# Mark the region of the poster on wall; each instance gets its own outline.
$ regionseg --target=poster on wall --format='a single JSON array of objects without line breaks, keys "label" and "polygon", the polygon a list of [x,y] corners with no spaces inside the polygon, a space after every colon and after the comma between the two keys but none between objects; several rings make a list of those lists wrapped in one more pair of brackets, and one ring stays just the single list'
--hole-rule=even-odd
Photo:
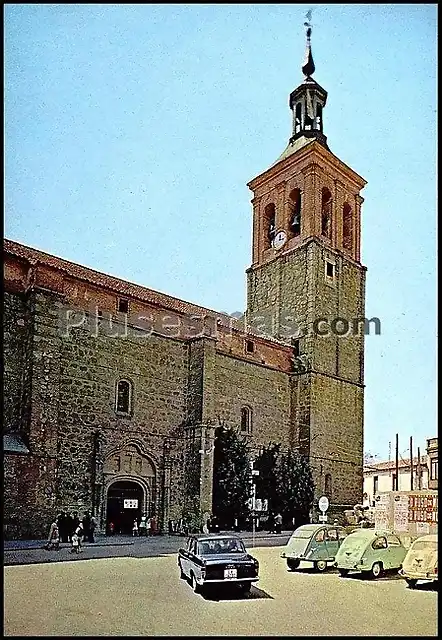
[{"label": "poster on wall", "polygon": [[394,523],[393,530],[397,532],[406,532],[408,529],[408,511],[409,506],[408,495],[397,495],[394,497],[393,508],[393,517]]},{"label": "poster on wall", "polygon": [[424,522],[417,522],[416,525],[416,531],[417,535],[422,535],[429,534],[430,532],[430,526],[428,523]]},{"label": "poster on wall", "polygon": [[138,499],[124,499],[124,505],[123,505],[125,509],[137,509],[138,507]]},{"label": "poster on wall", "polygon": [[381,529],[388,528],[389,520],[390,502],[390,498],[389,494],[381,494],[376,496],[375,503],[375,527]]}]

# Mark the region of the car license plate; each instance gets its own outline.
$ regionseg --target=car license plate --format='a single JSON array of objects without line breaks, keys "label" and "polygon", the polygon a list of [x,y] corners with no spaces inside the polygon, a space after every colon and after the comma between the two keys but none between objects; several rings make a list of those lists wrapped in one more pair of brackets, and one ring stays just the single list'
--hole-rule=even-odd
[{"label": "car license plate", "polygon": [[224,572],[224,578],[227,579],[235,579],[237,576],[237,569],[235,568],[231,569],[225,569]]}]

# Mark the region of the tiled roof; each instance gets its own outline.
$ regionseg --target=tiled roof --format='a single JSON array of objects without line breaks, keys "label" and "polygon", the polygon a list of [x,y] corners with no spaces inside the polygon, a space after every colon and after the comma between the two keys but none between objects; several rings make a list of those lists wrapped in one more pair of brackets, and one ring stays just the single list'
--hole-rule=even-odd
[{"label": "tiled roof", "polygon": [[[118,278],[49,254],[8,239],[4,239],[4,252],[33,263],[37,262],[59,270],[74,278],[86,281],[96,286],[110,289],[124,296],[132,297],[166,309],[187,315],[193,314],[198,315],[206,315],[210,317],[219,319],[221,326],[230,327],[242,333],[244,329],[244,323],[236,318],[168,295],[134,283],[128,282]],[[288,345],[274,338],[268,336],[264,337],[255,334],[249,330],[250,335],[261,340],[287,347]]]},{"label": "tiled roof", "polygon": [[[364,463],[364,472],[376,471],[389,470],[394,470],[396,466],[395,460],[392,460],[375,463]],[[400,458],[398,464],[399,468],[403,468],[410,467],[410,458],[404,459]],[[427,464],[427,456],[423,454],[420,458],[420,462],[422,466]],[[414,456],[413,461],[413,465],[417,466],[418,462],[418,458]]]}]

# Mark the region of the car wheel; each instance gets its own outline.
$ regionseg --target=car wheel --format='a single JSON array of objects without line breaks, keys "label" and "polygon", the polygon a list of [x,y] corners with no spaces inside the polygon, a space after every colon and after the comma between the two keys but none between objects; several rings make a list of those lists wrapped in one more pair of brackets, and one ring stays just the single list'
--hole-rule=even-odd
[{"label": "car wheel", "polygon": [[186,579],[186,577],[185,573],[184,573],[182,568],[181,563],[177,563],[179,564],[180,574],[180,579]]},{"label": "car wheel", "polygon": [[416,587],[417,583],[417,579],[414,579],[406,578],[407,585],[408,585],[410,589],[414,589]]},{"label": "car wheel", "polygon": [[370,572],[369,573],[371,578],[375,579],[379,578],[382,574],[382,564],[378,562],[375,562],[372,567]]},{"label": "car wheel", "polygon": [[292,571],[297,569],[298,568],[300,564],[300,560],[298,559],[287,559],[287,563],[288,569]]},{"label": "car wheel", "polygon": [[250,593],[252,584],[249,582],[248,582],[240,585],[240,589],[244,595]]},{"label": "car wheel", "polygon": [[327,562],[324,560],[319,560],[314,562],[314,566],[315,570],[319,572],[323,572],[326,570],[327,566]]},{"label": "car wheel", "polygon": [[339,573],[341,577],[347,577],[349,573],[349,570],[347,569],[338,569]]},{"label": "car wheel", "polygon": [[195,575],[192,572],[191,578],[191,582],[192,588],[195,593],[200,593],[200,586],[197,582]]}]

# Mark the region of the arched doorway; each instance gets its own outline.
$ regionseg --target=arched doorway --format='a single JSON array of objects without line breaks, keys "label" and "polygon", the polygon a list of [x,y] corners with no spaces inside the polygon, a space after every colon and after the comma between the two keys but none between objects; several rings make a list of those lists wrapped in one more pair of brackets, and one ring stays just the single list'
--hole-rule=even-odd
[{"label": "arched doorway", "polygon": [[146,497],[142,486],[135,481],[121,480],[113,483],[109,486],[107,494],[106,525],[106,532],[110,533],[110,523],[113,523],[115,533],[126,534],[132,534],[133,523],[135,519],[139,523],[144,505],[146,502]]}]

